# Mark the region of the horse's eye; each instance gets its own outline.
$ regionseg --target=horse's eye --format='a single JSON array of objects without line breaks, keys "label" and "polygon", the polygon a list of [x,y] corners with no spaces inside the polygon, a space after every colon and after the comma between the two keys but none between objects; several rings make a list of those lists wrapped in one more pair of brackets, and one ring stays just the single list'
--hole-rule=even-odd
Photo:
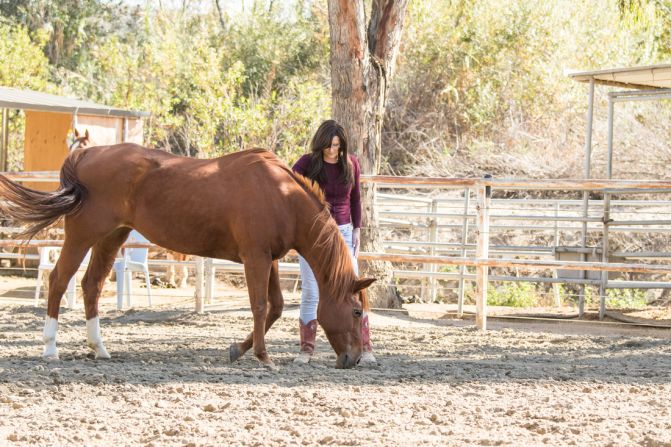
[{"label": "horse's eye", "polygon": [[353,315],[358,318],[361,318],[363,314],[362,310],[360,309],[353,309]]}]

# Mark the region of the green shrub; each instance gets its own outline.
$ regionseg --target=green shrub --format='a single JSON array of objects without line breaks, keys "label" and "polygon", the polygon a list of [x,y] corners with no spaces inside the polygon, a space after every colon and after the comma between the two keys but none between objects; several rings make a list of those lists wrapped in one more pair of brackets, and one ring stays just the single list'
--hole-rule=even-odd
[{"label": "green shrub", "polygon": [[[647,294],[646,290],[640,289],[608,289],[606,293],[606,305],[608,308],[623,309],[638,309],[647,306]],[[600,303],[599,287],[586,287],[584,297],[585,307],[598,307]],[[577,306],[578,300],[578,289],[576,288],[571,297],[562,295],[562,300],[572,300]],[[565,290],[564,285],[561,290]]]},{"label": "green shrub", "polygon": [[497,306],[520,307],[531,307],[535,305],[537,300],[535,288],[531,283],[523,282],[507,282],[498,287],[494,287],[491,283],[487,290],[487,301],[488,305]]},{"label": "green shrub", "polygon": [[607,294],[606,303],[608,308],[623,309],[638,309],[646,307],[647,303],[647,291],[640,289],[608,289]]},{"label": "green shrub", "polygon": [[[388,172],[411,174],[415,159],[439,160],[456,155],[488,160],[471,168],[478,174],[483,165],[491,171],[494,164],[485,154],[501,152],[506,158],[517,159],[515,153],[526,154],[541,147],[542,154],[561,154],[566,157],[566,147],[572,144],[568,130],[584,128],[585,86],[566,78],[565,69],[583,70],[641,65],[667,62],[670,51],[671,16],[662,2],[632,1],[633,11],[622,11],[622,2],[606,0],[574,2],[511,0],[419,0],[410,2],[396,76],[390,87],[390,100],[383,136],[383,152],[392,164]],[[518,163],[500,167],[507,170],[521,169]],[[443,170],[457,169],[449,161]],[[412,158],[402,154],[403,149],[412,151]]]},{"label": "green shrub", "polygon": [[307,143],[320,121],[329,117],[331,102],[327,79],[328,55],[327,27],[316,16],[308,11],[292,20],[282,16],[280,10],[274,12],[260,7],[242,14],[223,29],[212,15],[191,15],[165,8],[154,9],[148,6],[141,11],[145,25],[125,37],[112,36],[99,45],[99,49],[81,69],[85,76],[62,73],[64,82],[79,95],[120,107],[150,111],[151,115],[145,126],[145,143],[180,154],[209,158],[252,147],[264,147],[277,153],[289,163],[306,151]]}]

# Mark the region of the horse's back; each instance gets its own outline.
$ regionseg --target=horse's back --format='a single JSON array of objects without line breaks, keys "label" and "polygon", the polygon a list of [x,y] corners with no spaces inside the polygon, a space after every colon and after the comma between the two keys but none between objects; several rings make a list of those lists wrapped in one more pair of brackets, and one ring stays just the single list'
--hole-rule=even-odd
[{"label": "horse's back", "polygon": [[[77,175],[89,192],[89,207],[103,210],[120,225],[130,226],[137,229],[155,243],[180,252],[226,258],[236,260],[242,244],[255,237],[273,253],[284,251],[292,230],[295,214],[292,209],[290,196],[297,186],[288,167],[271,152],[261,149],[247,150],[212,159],[197,159],[182,157],[132,144],[87,148],[77,162]],[[218,252],[212,252],[212,247],[226,247]]]},{"label": "horse's back", "polygon": [[94,147],[76,150],[72,155],[75,159],[77,176],[82,183],[89,188],[102,188],[107,190],[111,187],[123,188],[127,182],[138,182],[158,170],[163,183],[178,180],[180,176],[196,177],[203,182],[208,176],[216,174],[218,181],[225,181],[239,173],[249,175],[257,171],[266,173],[270,170],[280,172],[287,167],[272,152],[257,148],[238,152],[211,159],[201,159],[179,156],[160,150],[147,148],[133,143],[125,143],[115,145]]}]

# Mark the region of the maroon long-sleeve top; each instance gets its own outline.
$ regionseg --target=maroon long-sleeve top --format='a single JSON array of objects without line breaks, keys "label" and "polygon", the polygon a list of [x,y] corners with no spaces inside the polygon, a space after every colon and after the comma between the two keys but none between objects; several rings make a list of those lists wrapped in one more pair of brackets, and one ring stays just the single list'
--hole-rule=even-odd
[{"label": "maroon long-sleeve top", "polygon": [[[324,182],[317,180],[324,193],[327,201],[330,205],[331,209],[331,214],[338,225],[342,225],[352,223],[353,228],[360,228],[361,224],[361,212],[360,189],[360,168],[358,160],[354,155],[349,154],[349,159],[351,163],[354,180],[353,185],[348,185],[341,182],[342,168],[338,163],[333,164],[325,162],[323,163],[326,181]],[[293,166],[293,171],[306,176],[310,165],[311,157],[310,153],[301,157]]]}]

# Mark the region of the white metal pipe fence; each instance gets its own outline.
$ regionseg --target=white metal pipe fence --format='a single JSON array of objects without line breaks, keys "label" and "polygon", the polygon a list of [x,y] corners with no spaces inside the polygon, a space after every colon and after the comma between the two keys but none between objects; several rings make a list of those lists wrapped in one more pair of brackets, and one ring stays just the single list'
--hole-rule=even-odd
[{"label": "white metal pipe fence", "polygon": [[[456,281],[457,286],[452,288],[458,296],[459,313],[462,311],[465,282],[476,281],[477,325],[486,329],[486,286],[491,281],[523,281],[552,284],[601,285],[600,298],[601,317],[605,308],[606,289],[613,288],[669,288],[670,281],[610,281],[606,278],[594,279],[587,276],[589,272],[619,272],[670,275],[671,266],[666,264],[649,264],[640,261],[665,260],[671,257],[665,245],[662,250],[615,251],[604,256],[604,236],[609,237],[618,232],[636,231],[641,233],[662,235],[670,231],[671,219],[663,218],[671,213],[668,200],[615,200],[612,196],[624,191],[659,196],[671,193],[671,181],[591,180],[573,180],[410,178],[384,176],[362,177],[363,184],[375,182],[380,189],[395,190],[420,189],[435,194],[436,190],[457,192],[461,197],[437,198],[411,196],[407,194],[377,194],[376,207],[382,216],[381,225],[391,235],[384,240],[385,253],[361,253],[361,259],[387,260],[397,264],[394,273],[397,278],[420,279],[426,297],[435,298],[438,281]],[[581,199],[512,199],[496,198],[497,193],[515,191],[549,191],[553,190],[604,194],[606,200],[591,200],[585,213]],[[489,275],[489,268],[521,268],[556,272],[576,270],[585,276],[578,278],[537,276],[501,274]],[[550,241],[548,245],[521,245],[491,242],[502,235],[531,233],[536,232]],[[202,310],[207,287],[204,282],[213,264],[198,260],[193,262],[198,274],[197,309]],[[54,181],[54,173],[23,173],[7,175],[19,181]],[[419,240],[416,234],[406,241],[394,231],[423,231],[426,238]],[[560,255],[566,252],[585,256],[585,261],[563,261]],[[32,241],[31,246],[60,245],[60,240]],[[584,234],[584,243],[567,247],[568,232],[574,241],[580,241]],[[439,271],[439,265],[451,265],[459,268],[454,272]],[[614,258],[635,259],[637,263],[611,262]],[[590,254],[601,255],[601,262],[588,261]],[[503,255],[535,259],[497,258]],[[3,241],[0,246],[8,246],[17,242]],[[407,269],[408,264],[420,266],[417,270]],[[615,217],[619,214],[624,217],[609,221],[609,216]],[[472,193],[478,199],[473,206]],[[468,267],[475,268],[475,273],[468,272]],[[635,218],[626,218],[627,214],[635,214]],[[646,214],[657,218],[644,219]]]}]

